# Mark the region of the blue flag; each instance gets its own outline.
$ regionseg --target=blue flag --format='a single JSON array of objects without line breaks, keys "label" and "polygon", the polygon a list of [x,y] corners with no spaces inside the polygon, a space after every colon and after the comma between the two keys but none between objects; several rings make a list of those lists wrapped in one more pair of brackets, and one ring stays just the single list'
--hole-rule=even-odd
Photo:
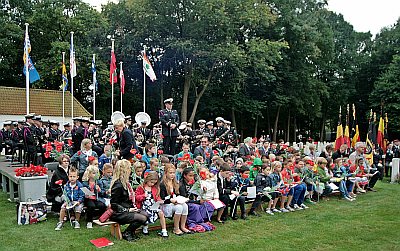
[{"label": "blue flag", "polygon": [[[29,82],[32,83],[40,79],[40,78],[39,74],[34,66],[32,61],[29,55],[28,56],[28,62],[29,78]],[[25,76],[26,74],[26,67],[24,64],[23,73]]]}]

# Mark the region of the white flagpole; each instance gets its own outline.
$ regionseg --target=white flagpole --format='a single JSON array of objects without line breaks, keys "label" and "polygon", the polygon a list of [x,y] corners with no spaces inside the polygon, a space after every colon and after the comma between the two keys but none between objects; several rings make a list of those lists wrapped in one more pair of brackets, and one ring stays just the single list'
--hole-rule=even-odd
[{"label": "white flagpole", "polygon": [[[112,74],[112,78],[111,82],[112,86],[112,90],[111,95],[112,95],[111,100],[112,98],[111,107],[111,114],[113,113],[114,109],[114,98],[113,100],[114,96],[114,71]],[[114,52],[114,41],[116,40],[112,39],[111,38],[112,46],[111,51]],[[112,55],[111,57],[111,63],[112,61]]]},{"label": "white flagpole", "polygon": [[28,28],[29,24],[27,23],[25,23],[26,28],[25,41],[25,49],[24,47],[26,58],[25,63],[25,67],[26,85],[26,111],[28,115],[30,111],[30,92],[29,73],[29,58],[28,43],[27,45],[28,39]]},{"label": "white flagpole", "polygon": [[[146,73],[144,68],[143,67],[144,77],[143,93],[143,112],[146,112],[146,108],[145,110],[146,106]],[[146,52],[146,48],[144,45],[144,49],[143,53],[145,54]]]},{"label": "white flagpole", "polygon": [[[96,75],[97,75],[95,71],[93,73],[93,119],[96,120]],[[93,65],[95,68],[95,54],[93,54]]]},{"label": "white flagpole", "polygon": [[123,62],[120,62],[120,83],[121,91],[120,91],[121,93],[120,100],[121,98],[120,103],[120,110],[122,113],[123,104],[123,100],[122,85],[122,77],[121,73],[123,70],[122,71],[122,66]]},{"label": "white flagpole", "polygon": [[63,126],[65,122],[65,83],[66,85],[63,74],[63,70],[65,63],[65,52],[62,52],[62,89],[63,87],[62,94],[62,110],[63,122]]},{"label": "white flagpole", "polygon": [[[71,75],[71,119],[73,119],[74,115],[74,84],[73,79],[74,77],[72,73]],[[71,45],[73,49],[70,53],[74,53],[73,40],[73,36],[74,32],[72,30],[71,33]],[[76,64],[75,54],[74,56],[73,54],[74,60],[74,64]]]}]

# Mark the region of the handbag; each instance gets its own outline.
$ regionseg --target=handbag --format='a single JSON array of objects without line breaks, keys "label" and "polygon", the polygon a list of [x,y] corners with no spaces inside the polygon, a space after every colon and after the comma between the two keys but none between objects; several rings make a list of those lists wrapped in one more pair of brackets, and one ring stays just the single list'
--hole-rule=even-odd
[{"label": "handbag", "polygon": [[110,208],[109,208],[99,217],[99,221],[102,223],[103,223],[109,220],[109,218],[113,215],[114,211]]}]

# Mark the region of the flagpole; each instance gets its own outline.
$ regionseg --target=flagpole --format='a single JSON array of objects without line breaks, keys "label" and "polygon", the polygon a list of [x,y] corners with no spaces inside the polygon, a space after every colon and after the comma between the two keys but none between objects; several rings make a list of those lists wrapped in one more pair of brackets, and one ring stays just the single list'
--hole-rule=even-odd
[{"label": "flagpole", "polygon": [[30,93],[29,87],[30,89],[29,76],[29,58],[28,43],[27,45],[28,39],[28,28],[29,24],[27,23],[25,23],[26,28],[25,41],[25,49],[24,47],[26,57],[25,60],[25,69],[26,83],[26,113],[29,114],[30,112]]},{"label": "flagpole", "polygon": [[[74,115],[74,82],[73,80],[74,78],[73,74],[71,74],[71,119],[73,119]],[[73,36],[74,32],[73,31],[69,32],[71,33],[71,45],[73,50],[71,51],[70,52],[70,53],[74,53],[73,42]],[[73,55],[74,59],[75,61],[75,55]],[[71,68],[71,65],[70,66]]]},{"label": "flagpole", "polygon": [[[92,69],[93,73],[93,120],[96,120],[96,73],[97,72],[93,71],[95,69]],[[95,67],[95,54],[93,54],[93,67]]]},{"label": "flagpole", "polygon": [[[65,83],[64,76],[62,76],[62,112],[63,120],[63,126],[65,122]],[[65,52],[62,52],[62,75],[63,75],[64,72],[63,72],[65,61]]]},{"label": "flagpole", "polygon": [[[143,112],[146,112],[146,73],[144,68],[143,66],[144,78],[143,93]],[[144,50],[143,52],[145,55],[146,51],[146,47],[144,44]]]},{"label": "flagpole", "polygon": [[123,105],[123,98],[122,87],[123,89],[122,84],[122,77],[121,72],[123,72],[122,67],[123,62],[120,62],[120,83],[121,87],[120,85],[121,90],[120,91],[121,93],[120,100],[121,98],[120,103],[120,110],[122,113]]},{"label": "flagpole", "polygon": [[[111,97],[112,95],[111,100],[112,100],[111,105],[111,114],[113,113],[114,109],[114,98],[113,100],[114,96],[114,72],[112,74],[111,86],[112,85]],[[116,40],[112,39],[111,40],[112,44],[111,51],[114,52],[114,41]],[[112,54],[111,56],[111,63],[112,61]]]}]

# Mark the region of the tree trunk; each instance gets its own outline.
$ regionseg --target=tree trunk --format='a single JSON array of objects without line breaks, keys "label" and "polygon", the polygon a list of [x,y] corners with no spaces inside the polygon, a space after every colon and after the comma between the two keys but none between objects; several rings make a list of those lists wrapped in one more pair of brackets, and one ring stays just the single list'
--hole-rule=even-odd
[{"label": "tree trunk", "polygon": [[296,118],[294,115],[293,122],[293,136],[294,134],[293,142],[297,142],[297,123]]},{"label": "tree trunk", "polygon": [[267,105],[266,113],[267,115],[267,131],[268,129],[267,135],[271,135],[271,130],[270,117],[269,110],[269,106]]},{"label": "tree trunk", "polygon": [[273,138],[272,138],[275,143],[277,139],[277,133],[278,127],[279,117],[280,113],[281,105],[279,105],[277,111],[274,125]]},{"label": "tree trunk", "polygon": [[207,80],[201,91],[197,94],[196,92],[196,97],[192,112],[190,118],[188,122],[191,123],[194,121],[198,105],[201,98],[205,92],[207,88],[211,81],[212,76],[214,71],[214,68],[216,64],[216,62],[215,61],[208,75]]},{"label": "tree trunk", "polygon": [[233,127],[237,129],[235,130],[238,130],[236,123],[235,111],[233,107],[231,109],[231,114],[232,120],[231,122]]},{"label": "tree trunk", "polygon": [[325,130],[325,121],[326,123],[325,113],[323,113],[322,118],[322,122],[320,134],[320,141],[323,142],[325,138],[324,132]]},{"label": "tree trunk", "polygon": [[288,114],[287,127],[286,142],[290,142],[290,114],[291,116],[290,111],[290,110],[289,108]]},{"label": "tree trunk", "polygon": [[182,102],[181,113],[181,121],[183,122],[187,121],[188,107],[188,101],[189,91],[191,86],[192,72],[192,66],[190,62],[185,68],[185,78],[184,85]]},{"label": "tree trunk", "polygon": [[255,124],[255,128],[254,137],[257,137],[257,132],[258,134],[257,130],[258,130],[259,116],[257,115]]},{"label": "tree trunk", "polygon": [[160,87],[160,109],[163,109],[164,105],[163,103],[164,97],[163,84],[161,84]]}]

